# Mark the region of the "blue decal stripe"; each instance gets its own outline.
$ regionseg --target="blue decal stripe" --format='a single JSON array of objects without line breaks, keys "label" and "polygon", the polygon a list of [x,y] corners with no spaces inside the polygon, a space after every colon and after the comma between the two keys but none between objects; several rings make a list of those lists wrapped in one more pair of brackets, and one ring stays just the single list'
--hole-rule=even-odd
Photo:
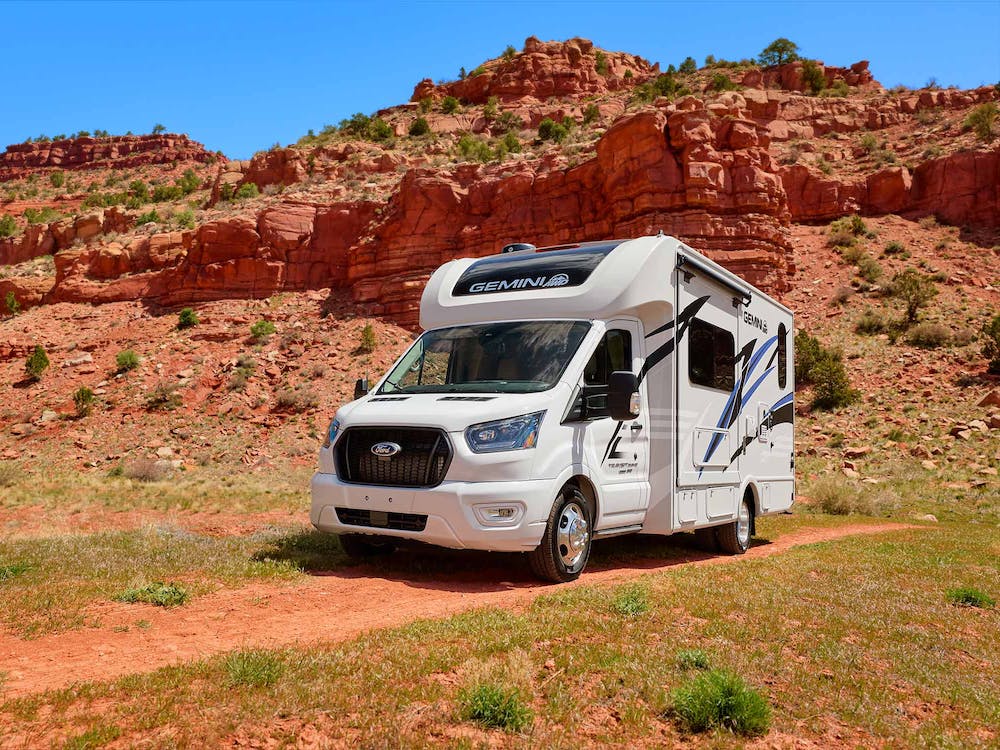
[{"label": "blue decal stripe", "polygon": [[741,401],[740,412],[745,407],[755,391],[761,384],[768,374],[769,374],[776,368],[772,367],[764,372],[754,383],[746,393]]},{"label": "blue decal stripe", "polygon": [[794,394],[789,393],[781,398],[771,407],[771,411],[775,411],[783,405],[793,402]]}]

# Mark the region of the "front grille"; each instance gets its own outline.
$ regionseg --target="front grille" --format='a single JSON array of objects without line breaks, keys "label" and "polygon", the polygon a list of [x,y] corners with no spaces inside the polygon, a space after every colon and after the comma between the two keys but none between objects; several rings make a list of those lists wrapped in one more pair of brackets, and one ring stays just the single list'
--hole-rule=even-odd
[{"label": "front grille", "polygon": [[424,531],[427,520],[427,515],[407,513],[385,512],[343,508],[337,506],[336,511],[339,521],[344,525],[360,526],[418,532]]},{"label": "front grille", "polygon": [[[444,432],[431,428],[356,427],[347,429],[337,443],[336,452],[337,468],[340,479],[349,483],[407,487],[432,487],[438,485],[444,478],[451,459],[451,447]],[[398,444],[401,449],[399,453],[390,457],[374,455],[371,450],[374,445],[385,442]]]}]

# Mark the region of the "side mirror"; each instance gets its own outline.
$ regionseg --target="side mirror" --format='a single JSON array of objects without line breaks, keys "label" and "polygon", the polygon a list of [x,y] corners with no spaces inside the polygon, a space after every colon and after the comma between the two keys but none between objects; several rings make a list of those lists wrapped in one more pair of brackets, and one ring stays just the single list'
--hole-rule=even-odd
[{"label": "side mirror", "polygon": [[364,377],[357,380],[355,384],[354,393],[354,399],[356,400],[368,394],[369,390],[369,385],[368,378]]},{"label": "side mirror", "polygon": [[640,407],[638,389],[638,379],[636,375],[627,371],[617,371],[612,373],[609,378],[608,403],[609,413],[612,419],[619,421],[628,421],[640,416]]}]

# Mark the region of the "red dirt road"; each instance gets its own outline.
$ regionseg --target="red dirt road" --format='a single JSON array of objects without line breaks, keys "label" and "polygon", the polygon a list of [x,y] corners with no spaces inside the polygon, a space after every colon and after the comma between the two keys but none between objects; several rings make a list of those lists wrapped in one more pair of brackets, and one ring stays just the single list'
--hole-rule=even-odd
[{"label": "red dirt road", "polygon": [[[474,574],[465,558],[462,572],[408,574],[386,573],[366,565],[327,573],[291,586],[257,584],[204,596],[181,608],[166,611],[149,605],[98,604],[91,611],[102,623],[102,628],[77,630],[27,641],[10,634],[0,634],[0,670],[8,672],[2,696],[6,698],[67,686],[78,681],[107,680],[205,657],[242,647],[272,647],[345,640],[370,630],[399,626],[418,619],[440,618],[482,606],[517,607],[554,588],[529,578],[522,568],[506,569],[487,560],[485,570],[476,565]],[[849,525],[830,529],[806,529],[788,534],[771,543],[753,547],[744,557],[713,556],[693,551],[686,557],[667,561],[647,559],[585,573],[575,585],[610,582],[679,565],[738,564],[740,560],[768,557],[802,545],[859,535],[913,528],[905,523]],[[148,629],[134,627],[140,619],[149,622]]]}]

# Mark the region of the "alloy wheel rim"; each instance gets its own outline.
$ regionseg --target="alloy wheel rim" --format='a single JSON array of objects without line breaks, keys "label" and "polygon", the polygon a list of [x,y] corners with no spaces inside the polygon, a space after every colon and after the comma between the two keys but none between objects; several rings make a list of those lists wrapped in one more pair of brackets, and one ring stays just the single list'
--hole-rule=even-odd
[{"label": "alloy wheel rim", "polygon": [[572,501],[564,507],[558,519],[556,538],[557,551],[563,564],[569,569],[575,568],[584,556],[588,547],[590,537],[588,521],[580,505]]},{"label": "alloy wheel rim", "polygon": [[738,539],[742,547],[748,547],[750,538],[750,512],[747,503],[743,502],[740,506],[737,524],[737,533]]}]

